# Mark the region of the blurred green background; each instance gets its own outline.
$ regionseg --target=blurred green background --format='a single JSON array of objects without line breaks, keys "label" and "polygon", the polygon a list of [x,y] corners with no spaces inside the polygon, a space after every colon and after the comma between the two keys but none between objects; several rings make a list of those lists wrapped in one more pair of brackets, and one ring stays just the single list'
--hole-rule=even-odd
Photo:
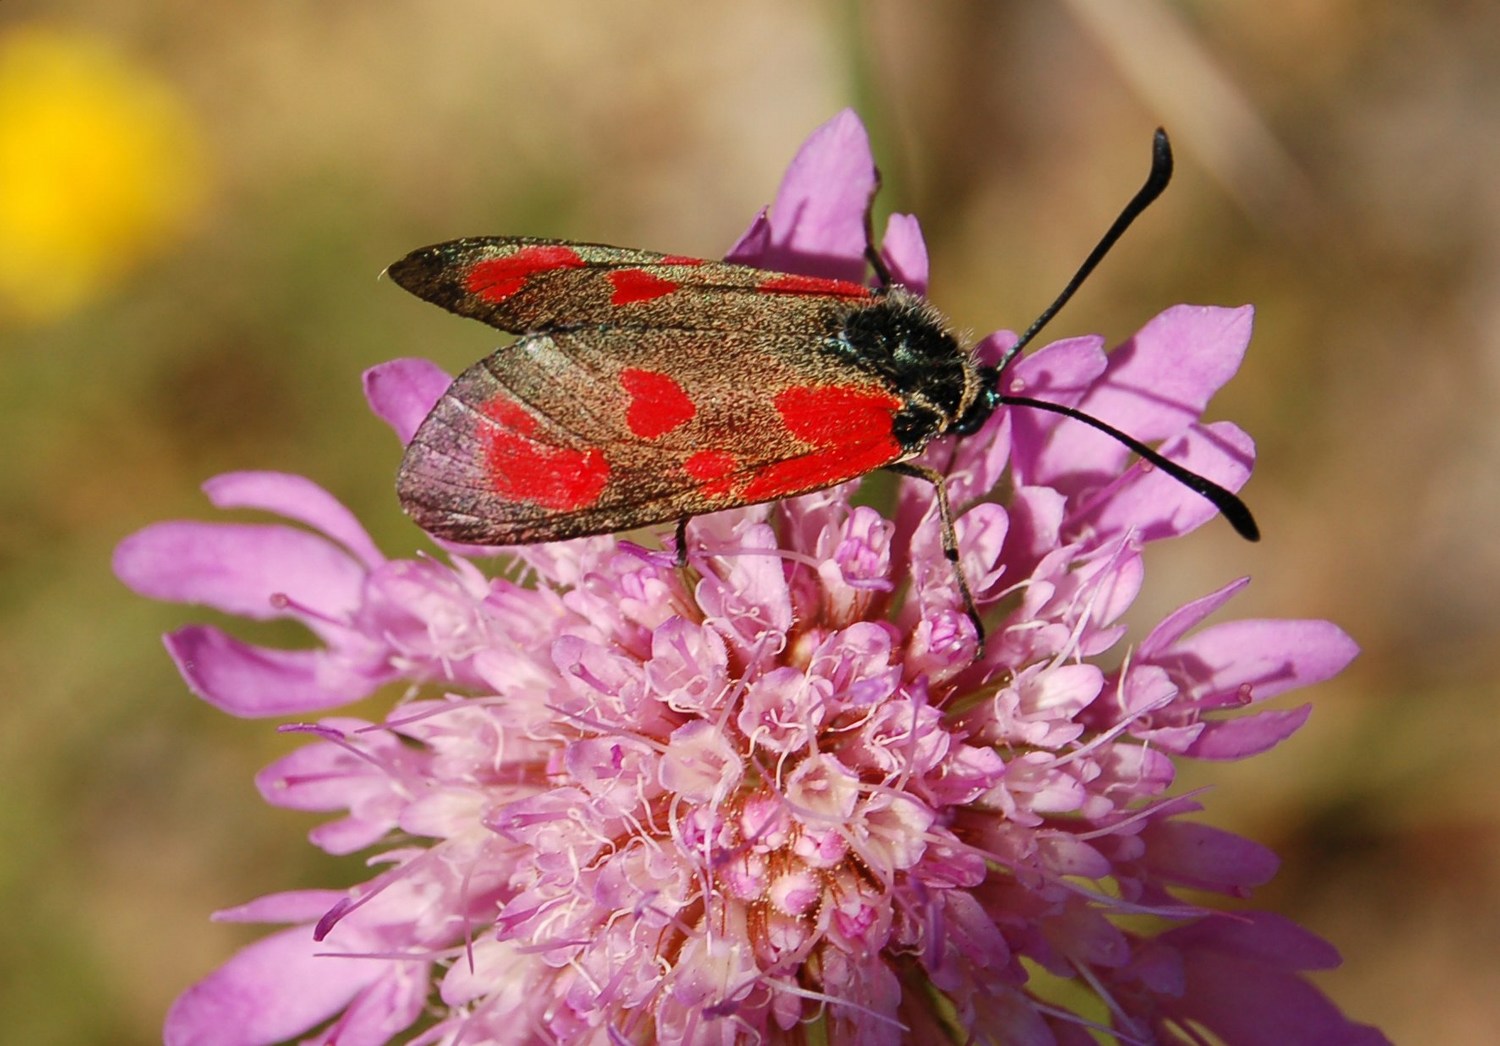
[{"label": "blurred green background", "polygon": [[919,214],[933,255],[933,299],[966,330],[1022,325],[1046,303],[1145,172],[1151,128],[1165,123],[1178,146],[1178,180],[1051,329],[1054,335],[1098,331],[1117,339],[1178,300],[1259,306],[1249,363],[1211,408],[1258,437],[1260,466],[1246,493],[1267,536],[1252,548],[1218,525],[1154,552],[1138,623],[1245,572],[1256,578],[1234,616],[1328,616],[1350,630],[1366,653],[1342,678],[1285,702],[1315,701],[1311,724],[1270,756],[1191,770],[1186,784],[1212,784],[1207,815],[1280,851],[1284,869],[1256,898],[1333,940],[1347,963],[1318,981],[1350,1014],[1408,1042],[1484,1042],[1500,1026],[1497,809],[1500,541],[1500,5],[1332,0],[847,3],[523,2],[232,4],[182,0],[6,0],[0,12],[0,670],[10,689],[0,709],[0,1039],[32,1043],[154,1042],[168,1001],[258,930],[209,924],[208,912],[276,889],[349,883],[358,872],[317,857],[301,836],[314,819],[261,805],[251,774],[294,743],[269,724],[231,720],[188,695],[156,636],[202,614],[133,597],[109,574],[110,549],[122,535],[161,517],[210,516],[196,485],[220,471],[263,467],[308,473],[353,507],[393,555],[425,546],[391,496],[397,441],[363,408],[359,371],[396,355],[425,354],[456,370],[497,340],[375,279],[409,248],[454,236],[502,232],[598,240],[712,257],[736,239],[809,129],[851,103],[865,116],[887,181],[883,205]]}]

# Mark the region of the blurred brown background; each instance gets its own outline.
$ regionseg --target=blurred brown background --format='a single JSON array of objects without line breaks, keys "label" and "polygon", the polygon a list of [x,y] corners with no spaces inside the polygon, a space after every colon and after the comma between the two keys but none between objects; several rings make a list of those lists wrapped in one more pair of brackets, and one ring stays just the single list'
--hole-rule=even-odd
[{"label": "blurred brown background", "polygon": [[[1235,419],[1259,439],[1260,464],[1247,492],[1267,537],[1252,548],[1218,525],[1156,551],[1138,622],[1246,572],[1256,578],[1235,616],[1329,616],[1357,637],[1365,654],[1341,679],[1293,697],[1317,705],[1305,731],[1271,754],[1239,765],[1194,768],[1186,784],[1212,783],[1207,816],[1277,848],[1285,866],[1256,902],[1293,916],[1339,945],[1347,963],[1318,981],[1353,1015],[1406,1042],[1484,1042],[1500,1024],[1500,879],[1496,609],[1500,599],[1500,6],[1478,1],[1421,5],[1347,0],[854,3],[524,2],[237,4],[158,0],[5,0],[0,18],[0,676],[8,686],[0,714],[0,1038],[24,1043],[154,1042],[169,999],[258,931],[208,924],[207,912],[277,889],[344,884],[357,873],[319,858],[301,838],[313,820],[261,805],[252,772],[293,744],[267,724],[233,721],[189,697],[155,637],[201,613],[136,599],[109,575],[110,548],[124,534],[160,517],[210,516],[196,485],[225,469],[272,468],[308,473],[352,505],[393,555],[422,545],[391,497],[397,443],[363,408],[358,372],[394,355],[425,354],[457,369],[496,340],[375,279],[408,248],[457,235],[505,232],[570,237],[714,256],[735,240],[808,130],[850,103],[867,119],[887,181],[883,204],[920,215],[933,256],[933,298],[965,329],[1022,325],[1049,299],[1145,172],[1151,128],[1165,123],[1178,146],[1178,180],[1052,328],[1053,335],[1100,331],[1118,340],[1177,300],[1259,306],[1249,363],[1209,413]],[[26,169],[61,155],[66,177]]]}]

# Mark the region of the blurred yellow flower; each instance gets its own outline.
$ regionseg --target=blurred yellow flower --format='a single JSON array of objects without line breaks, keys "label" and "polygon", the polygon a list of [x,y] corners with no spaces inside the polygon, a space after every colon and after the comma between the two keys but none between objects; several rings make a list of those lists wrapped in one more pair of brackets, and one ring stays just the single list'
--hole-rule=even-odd
[{"label": "blurred yellow flower", "polygon": [[177,238],[202,202],[206,173],[196,124],[169,84],[96,39],[41,26],[25,26],[0,34],[0,322],[39,322],[65,314],[102,290],[138,261]]}]

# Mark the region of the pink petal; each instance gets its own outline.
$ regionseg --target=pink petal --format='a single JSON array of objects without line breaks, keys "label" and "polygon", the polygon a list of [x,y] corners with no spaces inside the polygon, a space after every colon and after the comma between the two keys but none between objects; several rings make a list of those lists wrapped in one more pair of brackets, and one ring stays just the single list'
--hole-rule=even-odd
[{"label": "pink petal", "polygon": [[[1034,1000],[1026,994],[1001,983],[998,977],[973,999],[981,1029],[1003,1031],[1003,1042],[1010,1046],[1097,1046],[1097,1040],[1082,1030],[1075,1037],[1070,1034],[1071,1024],[1061,1020],[1048,1021],[1039,1011]],[[945,1026],[941,1033],[950,1034]]]},{"label": "pink petal", "polygon": [[1131,731],[1137,736],[1147,743],[1163,751],[1175,754],[1183,754],[1199,738],[1206,728],[1207,724],[1201,721],[1180,726]]},{"label": "pink petal", "polygon": [[339,1046],[383,1046],[394,1041],[423,1014],[429,987],[429,966],[425,963],[410,962],[386,964],[374,959],[373,964],[383,967],[384,976],[358,995],[329,1030],[325,1042]]},{"label": "pink petal", "polygon": [[1208,918],[1161,933],[1159,940],[1185,952],[1200,954],[1211,951],[1267,963],[1274,963],[1288,969],[1302,971],[1333,969],[1340,965],[1341,957],[1334,946],[1286,917],[1271,912],[1241,911],[1233,914]]},{"label": "pink petal", "polygon": [[242,949],[220,968],[179,996],[167,1013],[163,1040],[170,1046],[248,1046],[280,1042],[304,1032],[341,1011],[358,992],[380,979],[389,970],[385,962],[318,957],[323,946],[314,942],[310,926],[298,926],[269,936]]},{"label": "pink petal", "polygon": [[[1132,605],[1144,582],[1144,564],[1139,551],[1129,547],[1121,547],[1106,565],[1099,568],[1086,567],[1078,571],[1079,576],[1089,578],[1086,589],[1088,610],[1096,625],[1101,629],[1115,622]],[[1087,651],[1089,645],[1086,641],[1082,647]]]},{"label": "pink petal", "polygon": [[[1251,313],[1248,307],[1236,310],[1177,305],[1154,318],[1133,338],[1109,353],[1107,369],[1077,407],[1149,444],[1171,436],[1198,419],[1210,396],[1238,367],[1249,338]],[[1048,449],[1058,462],[1067,462],[1067,474],[1115,475],[1131,455],[1127,448],[1104,434],[1083,425],[1060,426]]]},{"label": "pink petal", "polygon": [[1177,819],[1157,819],[1146,828],[1143,835],[1147,843],[1147,867],[1164,882],[1235,896],[1248,896],[1252,888],[1269,882],[1279,866],[1279,860],[1273,852],[1247,839],[1208,825]]},{"label": "pink petal", "polygon": [[[1107,366],[1102,338],[1090,336],[1055,342],[1017,362],[1001,379],[1001,392],[1068,406],[1077,403]],[[1036,408],[1013,406],[1006,409],[1012,424],[1012,467],[1018,484],[1060,487],[1057,478],[1078,472],[1077,463],[1055,449],[1061,430],[1075,428],[1089,431],[1085,425]],[[1101,474],[1094,481],[1101,481],[1106,477]]]},{"label": "pink petal", "polygon": [[992,503],[982,503],[964,513],[956,522],[955,529],[964,560],[964,569],[975,595],[987,591],[1001,573],[993,568],[1001,554],[1008,533],[1009,518],[1003,506]]},{"label": "pink petal", "polygon": [[1266,711],[1222,721],[1204,722],[1198,737],[1180,751],[1194,758],[1214,760],[1238,760],[1264,752],[1292,735],[1306,722],[1312,711],[1310,704],[1295,709]]},{"label": "pink petal", "polygon": [[866,275],[866,243],[865,214],[876,187],[875,169],[866,131],[854,111],[847,108],[812,133],[789,166],[770,212],[771,238],[757,257],[736,247],[728,259],[775,270],[863,282]]},{"label": "pink petal", "polygon": [[384,678],[385,672],[359,672],[322,650],[281,650],[244,644],[212,626],[189,626],[164,636],[164,643],[192,692],[222,710],[239,717],[262,717],[304,713],[326,709],[356,701],[370,694]]},{"label": "pink petal", "polygon": [[308,833],[308,839],[316,847],[331,855],[340,856],[355,853],[372,845],[384,838],[397,824],[379,822],[365,818],[349,816],[315,826]]},{"label": "pink petal", "polygon": [[[384,732],[361,733],[360,746],[368,758],[331,743],[307,745],[272,763],[256,775],[256,785],[266,802],[287,808],[313,811],[350,810],[350,816],[315,827],[308,836],[315,846],[333,854],[349,854],[372,844],[397,826],[402,809],[410,801],[399,792],[395,771],[400,764],[401,744]],[[351,732],[360,726],[351,724]]]},{"label": "pink petal", "polygon": [[690,804],[711,802],[716,795],[728,794],[738,783],[743,768],[738,756],[724,734],[706,720],[693,720],[678,728],[669,739],[659,767],[660,784]]},{"label": "pink petal", "polygon": [[1293,971],[1332,968],[1340,962],[1336,951],[1327,943],[1280,916],[1259,912],[1241,912],[1212,918],[1161,935],[1160,941],[1183,951],[1187,988],[1181,1000],[1156,999],[1178,1017],[1200,1022],[1220,1041],[1256,1046],[1373,1046],[1389,1042],[1377,1029],[1351,1022],[1320,992]]},{"label": "pink petal", "polygon": [[[1002,329],[986,335],[973,345],[973,354],[977,363],[987,366],[995,366],[1009,351],[1019,338],[1015,332]],[[1011,390],[1019,393],[1025,390]]]},{"label": "pink petal", "polygon": [[1096,335],[1084,335],[1052,342],[1022,358],[1007,371],[1002,380],[1002,391],[1008,394],[1022,395],[1061,404],[1077,403],[1106,371],[1108,364],[1103,338]]},{"label": "pink petal", "polygon": [[[269,524],[234,524],[173,521],[151,525],[119,542],[112,561],[116,575],[136,592],[153,598],[206,605],[225,612],[260,620],[298,615],[297,607],[309,608],[316,617],[340,619],[349,616],[359,605],[366,570],[338,547],[321,536],[288,526]],[[283,596],[296,606],[278,605],[277,596]],[[322,632],[324,623],[314,620],[308,624]]]},{"label": "pink petal", "polygon": [[[1134,338],[1111,352],[1101,377],[1076,404],[1080,409],[1148,443],[1172,436],[1198,418],[1211,395],[1237,370],[1248,342],[1252,315],[1250,308],[1230,309],[1177,305],[1154,318]],[[1052,485],[1071,493],[1115,475],[1130,456],[1128,449],[1108,436],[1083,424],[1055,418],[1038,425],[1047,436],[1043,466],[1028,481]],[[1041,383],[1029,379],[1026,394],[1061,401],[1057,395],[1032,392]],[[1050,346],[1024,362],[1041,359]],[[1015,374],[1026,379],[1026,372],[1018,364]],[[1055,482],[1058,477],[1070,477],[1066,485]]]},{"label": "pink petal", "polygon": [[[294,750],[262,769],[256,776],[257,788],[268,802],[285,808],[309,811],[325,811],[343,809],[350,805],[352,790],[366,791],[368,784],[377,780],[388,786],[389,777],[379,762],[364,758],[339,743],[313,743]],[[360,735],[362,739],[386,738],[390,744],[381,747],[393,747],[399,743],[382,731]],[[322,720],[319,727],[328,728],[338,721]]]},{"label": "pink petal", "polygon": [[893,283],[904,286],[919,295],[926,295],[929,278],[929,257],[918,221],[914,215],[893,213],[889,216],[880,254],[890,271]]},{"label": "pink petal", "polygon": [[1358,646],[1337,626],[1322,620],[1244,620],[1214,626],[1181,641],[1155,659],[1160,663],[1175,659],[1183,666],[1179,670],[1202,683],[1203,694],[1234,695],[1233,704],[1262,701],[1286,691],[1326,680],[1345,668],[1358,653]]},{"label": "pink petal", "polygon": [[[1142,541],[1154,541],[1190,532],[1219,514],[1211,502],[1161,470],[1138,461],[1117,478],[1086,496],[1070,516],[1069,531],[1086,530],[1098,541],[1131,531]],[[1163,445],[1160,452],[1169,460],[1235,492],[1247,481],[1254,458],[1254,445],[1248,436],[1231,423],[1219,422],[1202,429],[1195,427]]]},{"label": "pink petal", "polygon": [[971,892],[962,890],[943,890],[935,897],[934,904],[943,910],[946,933],[941,943],[959,953],[965,960],[980,968],[1001,966],[1010,960],[1011,948],[995,921]]},{"label": "pink petal", "polygon": [[1059,534],[1066,510],[1065,498],[1049,487],[1029,486],[1016,489],[1009,503],[1007,543],[1004,562],[1019,576],[1029,575],[1039,559],[1047,552],[1061,544]]},{"label": "pink petal", "polygon": [[768,208],[764,207],[757,212],[750,224],[724,256],[726,261],[755,265],[770,247],[773,233]]},{"label": "pink petal", "polygon": [[1137,647],[1137,658],[1143,661],[1150,661],[1160,651],[1174,642],[1221,607],[1248,584],[1250,579],[1246,577],[1232,582],[1218,590],[1185,605],[1165,617],[1145,638]]},{"label": "pink petal", "polygon": [[739,548],[741,555],[710,558],[709,567],[696,588],[696,598],[707,619],[742,655],[760,649],[770,636],[785,634],[793,622],[791,596],[780,558],[775,553],[778,547],[777,537],[769,525],[735,513],[719,513],[694,519],[689,539],[702,542],[709,548]]},{"label": "pink petal", "polygon": [[416,430],[452,382],[451,375],[430,361],[419,358],[401,358],[375,366],[364,372],[363,383],[367,401],[373,413],[392,427],[404,445],[409,444]]},{"label": "pink petal", "polygon": [[368,533],[351,511],[319,485],[301,475],[264,471],[248,471],[223,474],[207,481],[202,488],[217,508],[252,508],[274,513],[311,526],[344,545],[368,566],[373,568],[385,562],[385,557],[374,544]]},{"label": "pink petal", "polygon": [[1201,1024],[1213,1034],[1213,1040],[1245,1046],[1375,1046],[1389,1042],[1377,1029],[1349,1021],[1326,996],[1301,977],[1276,968],[1222,955],[1198,954],[1186,967],[1187,990],[1182,1001],[1172,1008],[1181,1016]]},{"label": "pink petal", "polygon": [[264,896],[238,906],[213,913],[212,920],[218,922],[253,923],[274,923],[315,922],[336,904],[348,900],[347,891],[310,889],[282,892]]},{"label": "pink petal", "polygon": [[1138,333],[1109,353],[1109,365],[1102,381],[1084,400],[1080,407],[1147,442],[1167,438],[1199,418],[1212,395],[1237,372],[1249,343],[1253,319],[1253,307],[1230,308],[1177,305],[1152,318]]}]

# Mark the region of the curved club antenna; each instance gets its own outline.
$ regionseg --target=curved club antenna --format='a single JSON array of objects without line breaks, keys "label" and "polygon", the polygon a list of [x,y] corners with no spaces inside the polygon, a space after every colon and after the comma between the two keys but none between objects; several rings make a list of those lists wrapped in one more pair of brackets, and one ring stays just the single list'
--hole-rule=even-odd
[{"label": "curved club antenna", "polygon": [[[1143,185],[1125,206],[1112,224],[1053,302],[1039,315],[1006,352],[994,369],[997,378],[1071,298],[1133,222],[1159,197],[1169,183],[1173,170],[1173,160],[1169,138],[1163,128],[1157,128],[1153,140],[1151,169]],[[1148,462],[1212,503],[1241,536],[1251,541],[1259,540],[1259,529],[1248,507],[1236,494],[1201,475],[1173,462],[1121,430],[1077,409],[1028,397],[1000,393],[997,400],[1002,404],[1042,410],[1062,415],[1090,426],[1116,440]]]}]

